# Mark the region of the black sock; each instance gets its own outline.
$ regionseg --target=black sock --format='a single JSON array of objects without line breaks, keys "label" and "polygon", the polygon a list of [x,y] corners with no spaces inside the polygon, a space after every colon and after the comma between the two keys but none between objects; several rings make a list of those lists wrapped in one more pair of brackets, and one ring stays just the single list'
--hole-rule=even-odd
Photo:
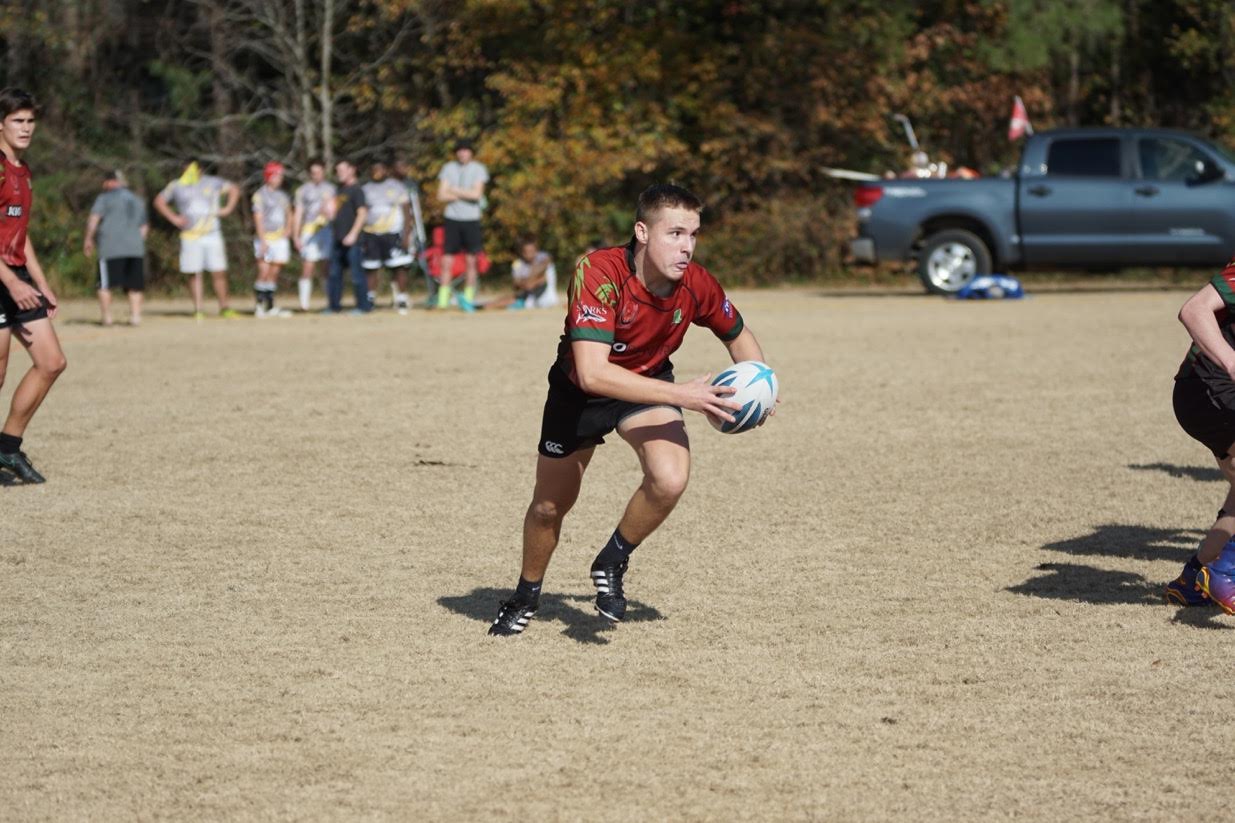
[{"label": "black sock", "polygon": [[627,541],[616,528],[613,534],[594,560],[593,567],[605,565],[612,565],[619,564],[625,561],[638,545]]},{"label": "black sock", "polygon": [[537,602],[540,594],[543,581],[532,582],[520,577],[516,590],[516,596],[525,601],[535,603]]},{"label": "black sock", "polygon": [[0,433],[0,453],[9,454],[13,454],[18,452],[22,443],[22,437],[10,435],[5,433]]}]

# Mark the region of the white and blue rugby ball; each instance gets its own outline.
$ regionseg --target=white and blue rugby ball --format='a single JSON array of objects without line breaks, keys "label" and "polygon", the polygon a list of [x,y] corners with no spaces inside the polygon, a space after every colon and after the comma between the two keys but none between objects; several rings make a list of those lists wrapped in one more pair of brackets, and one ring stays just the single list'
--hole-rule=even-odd
[{"label": "white and blue rugby ball", "polygon": [[773,408],[778,396],[778,380],[772,369],[764,363],[751,360],[736,363],[716,376],[711,382],[713,386],[733,386],[737,392],[727,398],[741,404],[741,409],[733,412],[734,422],[730,422],[708,415],[711,425],[722,433],[741,433],[755,428]]}]

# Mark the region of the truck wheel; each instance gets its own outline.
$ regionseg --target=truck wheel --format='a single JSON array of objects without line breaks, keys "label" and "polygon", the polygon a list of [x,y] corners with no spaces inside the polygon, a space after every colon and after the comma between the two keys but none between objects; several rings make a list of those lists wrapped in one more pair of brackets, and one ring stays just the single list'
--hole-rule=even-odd
[{"label": "truck wheel", "polygon": [[918,260],[919,277],[928,292],[938,294],[953,294],[979,275],[990,273],[992,266],[990,253],[984,242],[976,235],[963,229],[948,229],[929,236],[923,243]]}]

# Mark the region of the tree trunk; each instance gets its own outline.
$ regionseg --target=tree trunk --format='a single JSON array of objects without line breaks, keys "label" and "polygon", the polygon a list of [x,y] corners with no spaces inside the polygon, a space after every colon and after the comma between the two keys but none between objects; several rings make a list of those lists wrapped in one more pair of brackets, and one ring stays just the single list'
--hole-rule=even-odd
[{"label": "tree trunk", "polygon": [[333,102],[330,84],[333,41],[333,28],[334,4],[333,0],[323,0],[322,19],[320,83],[320,102],[322,125],[322,149],[327,169],[333,169],[334,161],[333,132],[332,128]]},{"label": "tree trunk", "polygon": [[206,19],[209,35],[210,59],[213,79],[211,90],[213,115],[218,123],[216,150],[220,158],[219,171],[226,179],[235,179],[241,171],[233,158],[237,147],[236,125],[229,118],[234,109],[231,91],[224,78],[229,54],[229,43],[223,19],[223,8],[210,3],[206,8]]},{"label": "tree trunk", "polygon": [[299,127],[303,132],[306,159],[317,156],[317,131],[314,121],[314,117],[310,66],[308,60],[306,21],[305,15],[304,0],[295,0],[294,10],[295,18],[296,55],[297,67],[296,75],[299,83],[300,115]]},{"label": "tree trunk", "polygon": [[1067,99],[1067,117],[1069,125],[1075,128],[1078,124],[1077,108],[1079,96],[1079,47],[1074,45],[1070,50],[1069,55],[1070,78],[1069,79]]},{"label": "tree trunk", "polygon": [[1109,116],[1110,124],[1114,126],[1120,126],[1122,119],[1121,80],[1122,37],[1116,36],[1112,43],[1111,68],[1110,112]]}]

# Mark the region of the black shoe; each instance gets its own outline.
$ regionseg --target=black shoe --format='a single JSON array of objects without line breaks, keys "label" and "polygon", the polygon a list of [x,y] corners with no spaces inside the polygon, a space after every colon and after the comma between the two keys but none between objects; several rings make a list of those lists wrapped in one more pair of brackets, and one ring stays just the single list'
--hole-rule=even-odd
[{"label": "black shoe", "polygon": [[0,453],[0,469],[6,469],[12,472],[25,483],[32,484],[40,484],[45,482],[45,478],[33,467],[24,452],[19,451],[14,453]]},{"label": "black shoe", "polygon": [[620,564],[594,565],[591,570],[591,579],[597,591],[596,608],[601,615],[614,622],[619,622],[623,619],[627,605],[623,590],[623,576],[629,563],[624,560]]},{"label": "black shoe", "polygon": [[501,603],[499,614],[487,632],[491,636],[511,636],[521,634],[538,608],[538,602],[529,602],[519,598],[517,594],[508,600]]}]

